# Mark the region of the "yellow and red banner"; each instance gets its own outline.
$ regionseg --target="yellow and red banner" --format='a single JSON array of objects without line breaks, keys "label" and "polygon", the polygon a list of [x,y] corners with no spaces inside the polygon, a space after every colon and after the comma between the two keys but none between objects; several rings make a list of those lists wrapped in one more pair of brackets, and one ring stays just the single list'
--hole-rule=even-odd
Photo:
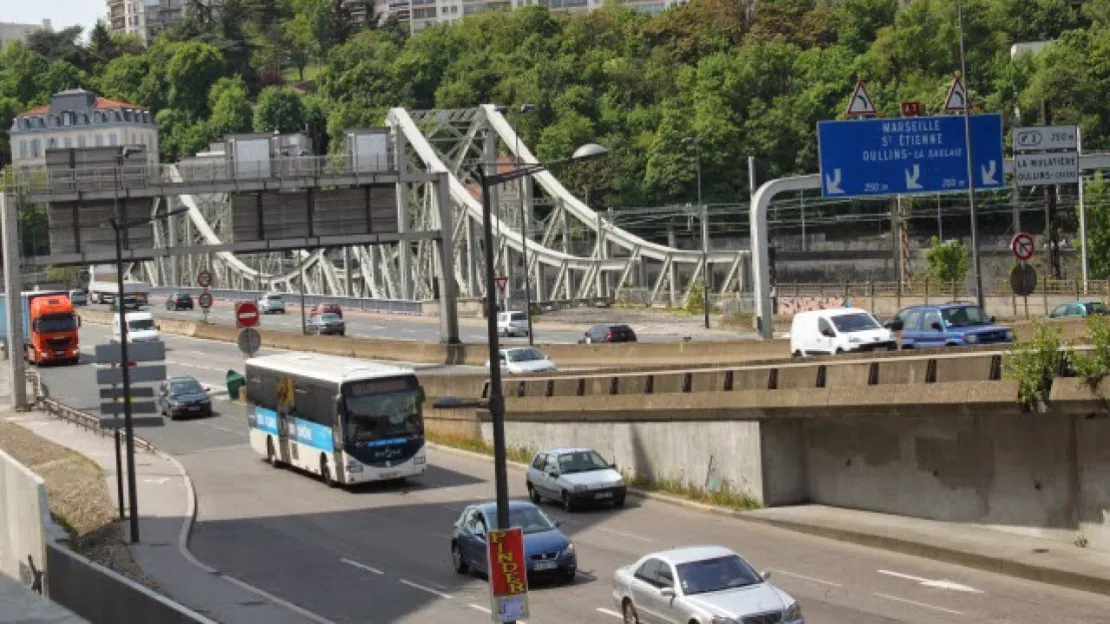
[{"label": "yellow and red banner", "polygon": [[523,532],[517,527],[502,531],[490,531],[487,543],[488,565],[491,595],[492,618],[494,622],[511,622],[528,617],[527,586],[527,563],[525,557]]}]

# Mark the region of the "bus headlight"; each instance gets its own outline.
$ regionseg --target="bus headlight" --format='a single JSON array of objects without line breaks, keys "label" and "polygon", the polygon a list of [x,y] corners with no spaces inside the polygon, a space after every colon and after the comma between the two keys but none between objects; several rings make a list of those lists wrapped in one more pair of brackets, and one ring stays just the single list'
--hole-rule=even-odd
[{"label": "bus headlight", "polygon": [[413,461],[414,465],[421,465],[426,463],[426,456],[422,455],[419,455],[415,457]]},{"label": "bus headlight", "polygon": [[359,473],[363,471],[363,466],[358,461],[349,460],[346,467],[348,473]]}]

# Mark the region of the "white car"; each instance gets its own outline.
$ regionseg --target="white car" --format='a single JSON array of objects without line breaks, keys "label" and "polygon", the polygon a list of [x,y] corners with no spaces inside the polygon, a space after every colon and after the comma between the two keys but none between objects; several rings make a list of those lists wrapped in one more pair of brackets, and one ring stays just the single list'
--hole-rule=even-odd
[{"label": "white car", "polygon": [[793,317],[790,333],[790,353],[795,356],[856,352],[897,350],[898,343],[891,331],[883,327],[868,311],[855,308],[832,308],[828,309],[800,312]]},{"label": "white car", "polygon": [[[537,349],[533,347],[517,347],[511,348],[499,349],[501,369],[504,373],[517,374],[548,372],[553,372],[557,370],[555,363]],[[489,370],[490,364],[488,359],[484,365]]]},{"label": "white car", "polygon": [[559,502],[567,512],[578,506],[588,504],[612,504],[618,508],[624,505],[628,487],[616,467],[591,448],[557,448],[539,452],[533,458],[526,475],[526,485],[530,500],[537,505],[545,498]]},{"label": "white car", "polygon": [[[159,326],[150,312],[126,312],[125,317],[127,324],[127,339],[129,343],[156,342],[160,340]],[[112,327],[111,342],[120,342],[122,333],[118,314],[112,316]]]},{"label": "white car", "polygon": [[507,336],[516,336],[527,337],[529,332],[529,322],[527,314],[521,311],[511,311],[507,312],[499,312],[497,318],[497,330],[500,335]]},{"label": "white car", "polygon": [[801,607],[793,598],[767,581],[770,572],[757,573],[739,554],[720,546],[696,546],[663,551],[646,555],[632,565],[619,568],[614,574],[613,599],[625,623],[718,624],[804,624]]},{"label": "white car", "polygon": [[264,295],[257,300],[257,306],[261,314],[277,313],[285,314],[286,310],[284,300],[280,294],[272,293]]}]

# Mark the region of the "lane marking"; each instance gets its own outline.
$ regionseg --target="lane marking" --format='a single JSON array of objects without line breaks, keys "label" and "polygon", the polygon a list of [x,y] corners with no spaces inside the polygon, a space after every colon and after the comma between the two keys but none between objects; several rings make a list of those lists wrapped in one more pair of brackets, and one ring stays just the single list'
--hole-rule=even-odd
[{"label": "lane marking", "polygon": [[886,594],[875,592],[873,595],[893,601],[899,602],[954,615],[966,615],[962,612],[937,606],[910,600]]},{"label": "lane marking", "polygon": [[841,584],[817,578],[807,576],[779,569],[771,569],[774,573],[813,582],[834,587],[842,587]]},{"label": "lane marking", "polygon": [[437,590],[405,579],[398,579],[399,582],[416,589],[447,599],[451,599],[454,597],[449,594]]},{"label": "lane marking", "polygon": [[385,573],[383,571],[378,569],[355,561],[345,558],[341,558],[340,561],[344,563],[360,569],[368,571],[378,575],[382,575]]},{"label": "lane marking", "polygon": [[235,434],[241,433],[240,431],[234,430],[201,421],[197,423],[206,427],[228,433]]},{"label": "lane marking", "polygon": [[618,618],[623,618],[622,614],[616,612],[612,610],[605,608],[600,608],[600,607],[595,610],[603,614],[612,616]]},{"label": "lane marking", "polygon": [[880,569],[878,573],[905,579],[917,582],[921,585],[927,587],[980,594],[984,592],[975,588],[945,579],[934,580],[922,578],[893,571]]},{"label": "lane marking", "polygon": [[470,608],[483,612],[487,614],[492,614],[492,612],[489,608],[479,605],[472,603],[466,605]]},{"label": "lane marking", "polygon": [[646,542],[652,542],[652,540],[636,535],[603,527],[599,527],[599,530],[607,533],[641,541]]}]

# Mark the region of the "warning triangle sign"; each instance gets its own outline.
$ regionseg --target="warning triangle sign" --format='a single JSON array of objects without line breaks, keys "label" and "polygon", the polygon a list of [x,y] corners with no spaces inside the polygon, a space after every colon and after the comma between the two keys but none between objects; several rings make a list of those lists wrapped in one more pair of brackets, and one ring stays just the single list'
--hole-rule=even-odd
[{"label": "warning triangle sign", "polygon": [[961,77],[957,76],[953,81],[949,89],[945,99],[944,108],[944,112],[961,112],[970,107],[967,92]]},{"label": "warning triangle sign", "polygon": [[877,111],[871,98],[862,80],[858,80],[852,94],[846,113],[848,116],[871,115],[877,115]]}]

